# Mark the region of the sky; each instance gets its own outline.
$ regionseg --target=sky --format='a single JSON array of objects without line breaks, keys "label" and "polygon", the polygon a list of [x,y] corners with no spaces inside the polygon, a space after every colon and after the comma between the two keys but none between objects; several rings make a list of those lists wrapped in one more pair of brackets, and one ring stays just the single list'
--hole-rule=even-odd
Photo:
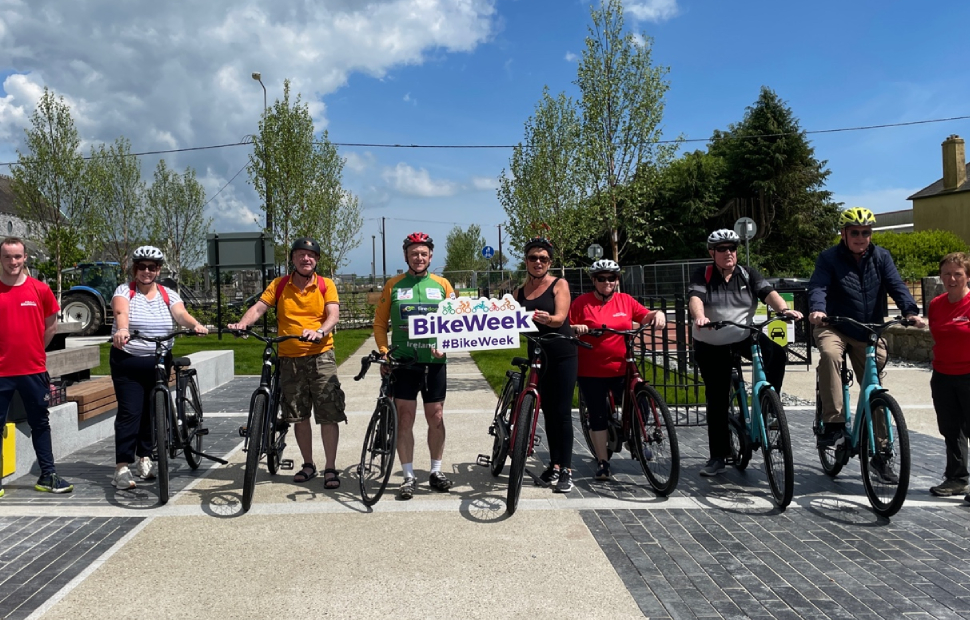
[{"label": "sky", "polygon": [[[260,71],[270,103],[281,96],[285,78],[307,103],[317,128],[337,144],[510,145],[524,140],[524,126],[545,88],[577,97],[576,70],[588,36],[590,0],[170,0],[154,3],[110,0],[0,0],[0,162],[15,161],[31,116],[45,85],[69,103],[86,155],[91,147],[126,136],[136,152],[237,143],[255,132],[263,107],[263,90],[250,74]],[[712,0],[625,0],[626,27],[652,38],[654,64],[669,67],[663,138],[703,139],[741,119],[764,85],[774,90],[791,108],[804,130],[815,131],[970,116],[970,80],[965,78],[964,24],[970,23],[970,3],[951,2],[929,5],[899,1],[719,2]],[[499,227],[507,218],[496,196],[497,182],[511,155],[510,148],[454,149],[341,146],[345,187],[360,197],[365,219],[361,242],[342,273],[370,274],[374,258],[378,275],[404,267],[400,244],[409,231],[427,231],[439,246],[433,267],[443,267],[446,234],[453,228],[479,224],[488,243],[497,248]],[[941,142],[951,133],[970,138],[970,119],[871,130],[809,134],[812,146],[831,171],[826,188],[848,206],[865,206],[878,213],[911,207],[906,197],[942,177]],[[162,154],[171,168],[194,168],[206,190],[215,232],[257,231],[264,216],[245,169],[251,146]],[[140,157],[144,178],[150,179],[160,155]],[[680,153],[705,147],[699,142],[684,144]],[[386,259],[382,251],[381,220],[386,228]]]}]

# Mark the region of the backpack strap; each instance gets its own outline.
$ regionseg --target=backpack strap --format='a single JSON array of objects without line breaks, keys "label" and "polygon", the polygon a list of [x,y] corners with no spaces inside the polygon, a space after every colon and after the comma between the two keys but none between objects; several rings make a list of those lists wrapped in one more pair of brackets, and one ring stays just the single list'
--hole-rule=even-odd
[{"label": "backpack strap", "polygon": [[[275,304],[278,308],[279,301],[284,288],[290,279],[290,275],[286,275],[282,277],[277,285],[275,293]],[[326,287],[326,283],[323,277],[318,274],[316,275],[318,287],[322,296],[325,298]]]},{"label": "backpack strap", "polygon": [[[163,285],[157,283],[157,288],[160,294],[166,305],[166,306],[170,306],[170,299],[167,291]],[[129,284],[129,300],[135,299],[136,291],[136,285],[134,281],[130,281]]]}]

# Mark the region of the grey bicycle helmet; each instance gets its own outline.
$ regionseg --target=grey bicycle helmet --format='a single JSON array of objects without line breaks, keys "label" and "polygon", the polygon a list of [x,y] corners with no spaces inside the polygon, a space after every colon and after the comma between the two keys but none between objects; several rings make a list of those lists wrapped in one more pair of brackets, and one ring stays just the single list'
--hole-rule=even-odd
[{"label": "grey bicycle helmet", "polygon": [[719,229],[710,234],[707,240],[708,249],[713,249],[715,246],[726,243],[734,244],[736,246],[740,244],[740,237],[733,230],[727,229]]},{"label": "grey bicycle helmet", "polygon": [[601,259],[594,262],[589,269],[589,274],[593,275],[597,273],[608,272],[616,273],[620,272],[621,268],[615,261],[608,259]]},{"label": "grey bicycle helmet", "polygon": [[135,249],[132,255],[132,259],[134,262],[141,261],[152,261],[161,266],[164,262],[164,256],[161,250],[157,247],[145,245],[147,246],[141,246]]}]

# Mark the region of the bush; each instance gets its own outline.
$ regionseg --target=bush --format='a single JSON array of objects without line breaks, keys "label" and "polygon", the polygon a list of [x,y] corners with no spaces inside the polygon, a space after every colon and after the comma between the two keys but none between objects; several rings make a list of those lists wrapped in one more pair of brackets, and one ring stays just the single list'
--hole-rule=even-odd
[{"label": "bush", "polygon": [[968,252],[968,245],[959,237],[950,231],[932,230],[908,233],[881,232],[873,234],[873,242],[877,245],[882,246],[890,252],[902,278],[907,281],[915,281],[928,276],[936,276],[939,272],[939,261],[950,252]]}]

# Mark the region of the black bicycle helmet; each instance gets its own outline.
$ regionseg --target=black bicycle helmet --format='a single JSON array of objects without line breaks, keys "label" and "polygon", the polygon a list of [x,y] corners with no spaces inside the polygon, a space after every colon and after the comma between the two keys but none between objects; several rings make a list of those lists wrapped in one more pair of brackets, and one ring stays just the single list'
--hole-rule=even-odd
[{"label": "black bicycle helmet", "polygon": [[321,251],[318,242],[311,238],[307,237],[301,237],[293,241],[290,252],[290,257],[292,260],[293,253],[298,250],[306,250],[315,253],[319,257]]},{"label": "black bicycle helmet", "polygon": [[434,247],[433,239],[425,233],[421,232],[413,232],[404,239],[403,246],[403,250],[406,252],[410,246],[415,244],[428,246],[429,249],[433,251]]},{"label": "black bicycle helmet", "polygon": [[527,241],[524,246],[523,253],[527,254],[530,249],[535,248],[540,248],[546,250],[551,256],[554,250],[553,245],[548,239],[541,237],[535,237]]}]

